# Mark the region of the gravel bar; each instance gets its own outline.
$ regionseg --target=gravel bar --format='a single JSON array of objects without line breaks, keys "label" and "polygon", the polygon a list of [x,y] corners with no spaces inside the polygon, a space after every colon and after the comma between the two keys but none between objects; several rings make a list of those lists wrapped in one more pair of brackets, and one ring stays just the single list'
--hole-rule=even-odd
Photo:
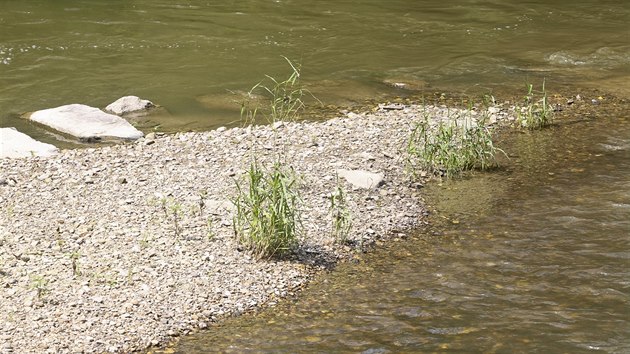
[{"label": "gravel bar", "polygon": [[[432,121],[471,113],[441,106],[381,105],[369,113],[352,113],[322,122],[299,122],[168,135],[152,133],[133,143],[62,151],[56,156],[0,160],[0,353],[72,353],[133,352],[168,343],[176,337],[207,327],[224,318],[269,305],[299,290],[315,274],[378,240],[395,236],[423,222],[425,211],[421,195],[422,182],[411,182],[404,172],[404,149],[414,121],[429,116]],[[254,154],[260,163],[269,167],[275,156],[294,168],[300,179],[301,208],[304,230],[295,254],[283,260],[257,260],[236,243],[232,226],[233,207],[229,200],[236,194],[235,180],[242,177]],[[338,244],[333,237],[329,197],[339,182],[347,193],[353,224],[347,244]],[[381,173],[384,181],[371,188],[357,187],[336,176],[339,169]],[[513,112],[493,107],[491,121],[513,119]]]}]

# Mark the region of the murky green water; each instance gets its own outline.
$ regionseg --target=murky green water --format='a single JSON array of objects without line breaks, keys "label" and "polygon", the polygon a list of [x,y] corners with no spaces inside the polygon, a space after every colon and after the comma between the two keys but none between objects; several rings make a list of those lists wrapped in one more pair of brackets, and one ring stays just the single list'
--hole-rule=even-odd
[{"label": "murky green water", "polygon": [[229,320],[224,325],[183,340],[176,349],[177,353],[240,352],[296,353],[303,352],[409,353],[415,352],[562,353],[599,352],[630,353],[630,114],[626,108],[611,117],[565,125],[533,134],[514,134],[502,142],[512,158],[504,170],[432,187],[427,191],[439,211],[433,217],[434,229],[416,234],[411,240],[396,242],[365,256],[360,264],[344,264],[336,271],[321,278],[301,294],[298,300],[251,316]]},{"label": "murky green water", "polygon": [[281,55],[303,64],[304,83],[326,104],[350,105],[366,98],[375,99],[410,94],[405,90],[391,88],[386,82],[406,82],[411,89],[429,89],[475,93],[493,91],[503,94],[509,89],[522,89],[526,81],[541,83],[544,77],[551,89],[585,85],[628,94],[630,73],[629,6],[625,1],[540,1],[459,0],[446,2],[393,0],[334,1],[330,0],[312,2],[288,0],[206,1],[135,0],[131,1],[63,0],[0,1],[0,126],[16,126],[46,141],[52,138],[16,118],[21,113],[71,103],[83,103],[101,107],[124,95],[133,94],[148,98],[164,106],[171,113],[154,115],[150,124],[160,124],[160,130],[205,129],[228,123],[238,118],[238,107],[227,90],[246,91],[267,74],[279,77],[286,75],[289,69]]}]

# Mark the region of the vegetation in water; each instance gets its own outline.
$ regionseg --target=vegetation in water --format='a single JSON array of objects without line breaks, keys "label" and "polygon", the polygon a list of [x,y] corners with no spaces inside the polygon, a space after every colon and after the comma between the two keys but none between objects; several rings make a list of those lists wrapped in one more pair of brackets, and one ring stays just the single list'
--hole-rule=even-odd
[{"label": "vegetation in water", "polygon": [[532,84],[527,84],[527,93],[524,97],[524,102],[522,106],[518,107],[517,111],[518,115],[518,122],[524,127],[530,130],[540,129],[550,125],[553,121],[554,111],[548,101],[547,93],[545,87],[545,82],[544,80],[540,91],[535,90]]},{"label": "vegetation in water", "polygon": [[[252,124],[256,122],[257,116],[261,113],[268,123],[274,123],[280,121],[293,121],[297,120],[304,108],[303,96],[307,92],[302,86],[300,82],[300,66],[295,64],[284,56],[284,58],[292,69],[291,74],[285,79],[281,81],[267,74],[266,79],[269,83],[262,81],[257,84],[250,89],[247,95],[247,99],[241,103],[241,117],[245,124]],[[253,105],[254,100],[250,99],[257,96],[255,95],[260,91],[269,98],[268,103],[263,106]]]},{"label": "vegetation in water", "polygon": [[411,134],[407,141],[406,151],[407,159],[407,170],[416,179],[423,170],[433,175],[452,177],[460,174],[464,171],[477,168],[483,170],[496,165],[495,154],[503,151],[494,146],[491,134],[487,126],[485,117],[475,120],[469,117],[464,119],[449,118],[445,121],[439,121],[435,127],[430,124],[429,116],[424,116],[421,120],[414,123]]},{"label": "vegetation in water", "polygon": [[257,162],[253,162],[248,169],[245,181],[236,181],[237,195],[232,201],[236,208],[236,213],[233,220],[234,231],[240,244],[245,246],[260,258],[267,258],[284,255],[291,251],[297,242],[297,238],[301,230],[300,216],[298,205],[300,197],[296,190],[296,179],[294,171],[278,163],[274,164],[271,170],[265,170]]}]

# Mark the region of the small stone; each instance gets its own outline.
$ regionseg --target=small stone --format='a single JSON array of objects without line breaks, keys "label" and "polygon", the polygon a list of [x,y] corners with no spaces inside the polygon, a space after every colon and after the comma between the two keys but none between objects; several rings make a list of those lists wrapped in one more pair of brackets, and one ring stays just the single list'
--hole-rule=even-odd
[{"label": "small stone", "polygon": [[496,114],[500,112],[502,110],[498,107],[489,107],[488,109],[488,113],[492,114]]},{"label": "small stone", "polygon": [[340,169],[336,171],[339,176],[345,179],[352,185],[358,188],[369,189],[376,188],[382,184],[384,177],[383,173],[376,173],[360,170],[350,170]]},{"label": "small stone", "polygon": [[406,107],[404,104],[396,103],[392,103],[384,105],[379,105],[379,109],[380,108],[384,110],[402,110]]},{"label": "small stone", "polygon": [[120,115],[137,112],[145,111],[156,106],[151,101],[142,99],[136,96],[125,96],[108,105],[105,109],[110,112]]},{"label": "small stone", "polygon": [[277,121],[273,123],[272,128],[275,130],[285,126],[285,123],[282,121]]}]

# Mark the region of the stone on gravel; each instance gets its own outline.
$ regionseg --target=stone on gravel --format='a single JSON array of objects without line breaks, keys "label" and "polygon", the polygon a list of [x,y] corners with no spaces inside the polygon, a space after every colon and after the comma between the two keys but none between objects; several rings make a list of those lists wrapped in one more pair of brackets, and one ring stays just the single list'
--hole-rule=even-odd
[{"label": "stone on gravel", "polygon": [[124,115],[130,113],[135,113],[150,110],[148,109],[152,108],[156,106],[151,101],[142,99],[136,96],[125,96],[120,98],[114,102],[108,105],[105,109],[106,111],[111,112],[118,115]]},{"label": "stone on gravel", "polygon": [[355,187],[365,189],[371,189],[376,188],[382,184],[384,176],[383,173],[375,173],[362,170],[351,170],[339,169],[335,172],[340,176],[346,179],[349,183]]},{"label": "stone on gravel", "polygon": [[80,104],[71,104],[54,108],[37,111],[31,114],[29,119],[52,128],[59,131],[76,137],[82,140],[99,140],[103,138],[138,139],[143,136],[143,133],[135,128],[127,121],[115,115],[109,114],[102,111],[100,109]]},{"label": "stone on gravel", "polygon": [[43,143],[36,140],[25,134],[18,131],[14,128],[0,128],[0,158],[15,158],[37,156],[50,156],[58,153],[59,149],[51,144]]}]

